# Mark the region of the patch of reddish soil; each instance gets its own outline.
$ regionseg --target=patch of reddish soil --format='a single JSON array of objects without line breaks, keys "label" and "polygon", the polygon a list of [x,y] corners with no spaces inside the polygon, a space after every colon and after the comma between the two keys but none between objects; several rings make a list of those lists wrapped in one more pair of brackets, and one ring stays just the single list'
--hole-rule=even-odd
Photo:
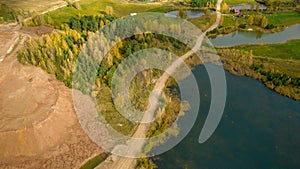
[{"label": "patch of reddish soil", "polygon": [[36,35],[40,35],[38,36],[42,35],[47,34],[53,33],[51,32],[55,29],[49,27],[43,26],[38,26],[34,27],[22,27],[20,31],[20,32],[28,34],[33,36]]}]

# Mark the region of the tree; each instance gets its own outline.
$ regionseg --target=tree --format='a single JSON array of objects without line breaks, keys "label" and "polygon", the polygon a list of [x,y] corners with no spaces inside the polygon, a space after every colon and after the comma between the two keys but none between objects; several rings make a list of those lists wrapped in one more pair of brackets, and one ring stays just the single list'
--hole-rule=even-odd
[{"label": "tree", "polygon": [[221,15],[220,24],[221,25],[223,25],[224,19],[223,15],[222,17]]},{"label": "tree", "polygon": [[210,10],[209,9],[205,9],[205,10],[204,12],[205,16],[209,16],[210,14]]},{"label": "tree", "polygon": [[170,51],[168,55],[168,60],[171,61],[172,61],[172,53]]},{"label": "tree", "polygon": [[265,4],[268,6],[272,5],[272,1],[270,0],[266,0]]},{"label": "tree", "polygon": [[188,15],[188,14],[186,10],[182,10],[181,7],[178,11],[178,17],[183,18],[181,19],[186,19]]},{"label": "tree", "polygon": [[260,6],[257,2],[256,7],[256,12],[259,12]]},{"label": "tree", "polygon": [[100,28],[103,28],[105,24],[104,23],[102,19],[99,24]]},{"label": "tree", "polygon": [[81,6],[80,6],[79,2],[75,2],[74,4],[73,2],[73,7],[78,10],[81,10]]},{"label": "tree", "polygon": [[251,4],[251,11],[255,10],[254,9],[254,4]]},{"label": "tree", "polygon": [[235,23],[235,28],[238,28],[239,24],[238,20],[236,18]]},{"label": "tree", "polygon": [[200,7],[201,5],[201,1],[199,0],[191,0],[191,6],[196,7]]},{"label": "tree", "polygon": [[226,8],[228,7],[226,2],[224,1],[223,1],[221,6],[221,10],[222,12],[228,9]]},{"label": "tree", "polygon": [[107,13],[105,14],[112,16],[113,14],[113,8],[110,6],[106,6],[105,12]]},{"label": "tree", "polygon": [[261,20],[261,27],[264,28],[268,25],[268,19],[267,18],[263,16]]},{"label": "tree", "polygon": [[254,20],[253,16],[250,16],[247,21],[247,22],[249,26],[253,25],[254,21]]}]

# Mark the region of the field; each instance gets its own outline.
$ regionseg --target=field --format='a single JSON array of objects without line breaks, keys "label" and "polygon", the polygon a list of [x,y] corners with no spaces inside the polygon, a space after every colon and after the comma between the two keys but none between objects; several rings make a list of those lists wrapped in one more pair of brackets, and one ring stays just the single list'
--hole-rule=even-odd
[{"label": "field", "polygon": [[205,16],[205,15],[198,18],[191,18],[187,20],[199,28],[203,31],[204,31],[210,26],[211,18],[208,16]]},{"label": "field", "polygon": [[[230,5],[243,4],[256,4],[256,1],[254,0],[226,0],[226,3]],[[293,0],[291,0],[277,0],[275,1],[289,2]],[[274,1],[276,0],[271,0]]]},{"label": "field", "polygon": [[[268,19],[268,23],[271,24],[278,26],[283,26],[281,25],[288,26],[295,24],[300,23],[300,13],[296,12],[275,12],[272,14],[264,14],[264,16]],[[224,26],[234,26],[235,24],[235,20],[237,20],[239,24],[244,22],[247,23],[247,17],[245,18],[238,18],[232,15],[227,15],[222,17],[224,17],[223,27]],[[248,15],[259,15],[255,13],[257,12],[250,12],[249,10]]]},{"label": "field", "polygon": [[17,9],[21,9],[25,11],[27,10],[30,11],[40,11],[48,8],[49,7],[60,4],[64,2],[63,0],[50,0],[52,1],[46,0],[21,0],[23,1],[17,0],[0,0],[0,4],[5,4],[11,8]]},{"label": "field", "polygon": [[300,23],[300,13],[298,12],[274,12],[273,14],[269,15],[264,15],[267,17],[270,24],[278,25],[282,25],[289,26],[295,24]]},{"label": "field", "polygon": [[125,3],[123,4],[116,1],[104,0],[103,1],[97,0],[83,0],[79,2],[81,7],[81,11],[71,7],[65,7],[59,10],[46,14],[46,17],[49,16],[54,20],[56,25],[59,25],[68,21],[70,17],[70,16],[81,15],[96,15],[104,12],[106,7],[107,6],[111,6],[113,7],[114,15],[119,17],[129,15],[130,13],[149,12],[164,12],[168,11],[172,9],[172,7],[165,6],[159,3],[145,4],[137,4]]},{"label": "field", "polygon": [[104,159],[99,155],[97,155],[97,156],[91,159],[81,167],[79,168],[82,169],[92,169],[99,165],[103,160],[104,162]]},{"label": "field", "polygon": [[270,44],[250,45],[246,45],[233,47],[236,49],[249,51],[252,50],[253,52],[254,58],[253,56],[254,63],[258,65],[263,64],[265,69],[269,70],[273,70],[277,72],[285,73],[291,76],[300,77],[300,47],[299,49],[300,44],[300,40],[292,40],[285,43]]},{"label": "field", "polygon": [[[27,36],[23,35],[15,43],[14,39],[22,33],[34,33],[37,28],[26,28],[19,30],[21,28],[4,25],[0,25],[0,75],[0,146],[0,168],[67,168],[79,168],[82,163],[88,158],[102,152],[101,148],[91,141],[82,129],[77,119],[72,100],[72,92],[62,83],[57,81],[53,75],[49,75],[41,69],[36,67],[23,65],[18,62],[16,52],[22,47]],[[48,29],[41,29],[41,32]],[[3,60],[2,56],[6,56]]]},{"label": "field", "polygon": [[245,50],[249,51],[252,50],[254,55],[256,56],[269,57],[273,58],[290,59],[296,59],[300,60],[300,47],[299,49],[300,44],[300,40],[293,40],[286,43],[271,44],[265,45],[249,45],[242,47],[234,47],[237,49]]},{"label": "field", "polygon": [[228,5],[243,4],[255,4],[256,3],[255,0],[226,0],[226,2]]}]

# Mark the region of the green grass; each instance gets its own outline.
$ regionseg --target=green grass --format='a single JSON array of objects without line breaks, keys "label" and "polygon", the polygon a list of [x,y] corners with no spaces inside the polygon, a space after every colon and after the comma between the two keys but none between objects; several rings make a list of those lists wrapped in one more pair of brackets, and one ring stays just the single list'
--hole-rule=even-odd
[{"label": "green grass", "polygon": [[[256,4],[256,1],[254,0],[225,0],[228,5],[244,4]],[[276,1],[289,2],[294,0],[271,0],[274,1]]]},{"label": "green grass", "polygon": [[51,17],[57,25],[68,22],[70,16],[79,15],[96,15],[104,12],[107,5],[108,6],[112,6],[114,11],[114,15],[118,17],[129,15],[130,13],[151,12],[165,12],[173,9],[171,8],[173,7],[165,6],[164,6],[160,4],[124,4],[110,0],[82,0],[81,2],[80,0],[81,10],[76,10],[75,8],[69,7],[65,7],[61,9],[52,12],[46,15],[51,16]]},{"label": "green grass", "polygon": [[300,40],[293,40],[285,43],[276,44],[258,45],[251,45],[240,47],[236,47],[234,48],[248,51],[252,50],[254,55],[256,56],[269,57],[273,58],[290,59],[300,59]]},{"label": "green grass", "polygon": [[203,31],[205,31],[210,25],[210,19],[211,21],[210,17],[203,15],[205,16],[203,16],[196,18],[191,18],[187,20],[199,28]]},{"label": "green grass", "polygon": [[235,15],[233,16],[223,16],[223,20],[224,18],[222,26],[227,27],[231,26],[235,26],[235,24],[236,20],[239,24],[243,23],[247,21],[245,18],[241,18],[235,17]]},{"label": "green grass", "polygon": [[9,7],[5,4],[1,4],[0,2],[0,23],[9,21],[13,21],[15,20],[17,16],[17,12]]},{"label": "green grass", "polygon": [[300,23],[300,13],[296,12],[274,12],[273,14],[269,15],[264,15],[267,17],[270,24],[278,25],[282,25],[289,26],[295,24]]},{"label": "green grass", "polygon": [[225,2],[229,5],[244,4],[256,4],[256,1],[254,0],[225,0]]},{"label": "green grass", "polygon": [[[272,14],[264,14],[268,19],[268,23],[271,24],[278,26],[278,27],[283,26],[289,26],[300,23],[300,13],[296,12],[275,12]],[[222,25],[225,27],[235,26],[235,20],[237,20],[238,24],[247,23],[247,17],[245,18],[238,18],[234,16],[236,15],[231,15],[227,16],[223,16],[224,20]],[[253,12],[249,11],[243,14],[254,15],[259,15],[255,12]]]},{"label": "green grass", "polygon": [[97,156],[91,159],[86,163],[82,166],[81,165],[80,169],[93,169],[102,162],[105,160],[99,155],[97,155]]}]

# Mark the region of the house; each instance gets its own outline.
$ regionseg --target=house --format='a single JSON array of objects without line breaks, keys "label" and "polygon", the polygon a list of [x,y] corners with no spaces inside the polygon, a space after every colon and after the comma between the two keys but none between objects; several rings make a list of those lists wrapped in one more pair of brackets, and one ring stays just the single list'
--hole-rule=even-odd
[{"label": "house", "polygon": [[136,16],[138,14],[136,13],[131,13],[130,16]]},{"label": "house", "polygon": [[234,13],[240,13],[241,12],[240,9],[234,9]]},{"label": "house", "polygon": [[240,11],[237,15],[237,17],[242,18],[244,17],[242,13]]}]

